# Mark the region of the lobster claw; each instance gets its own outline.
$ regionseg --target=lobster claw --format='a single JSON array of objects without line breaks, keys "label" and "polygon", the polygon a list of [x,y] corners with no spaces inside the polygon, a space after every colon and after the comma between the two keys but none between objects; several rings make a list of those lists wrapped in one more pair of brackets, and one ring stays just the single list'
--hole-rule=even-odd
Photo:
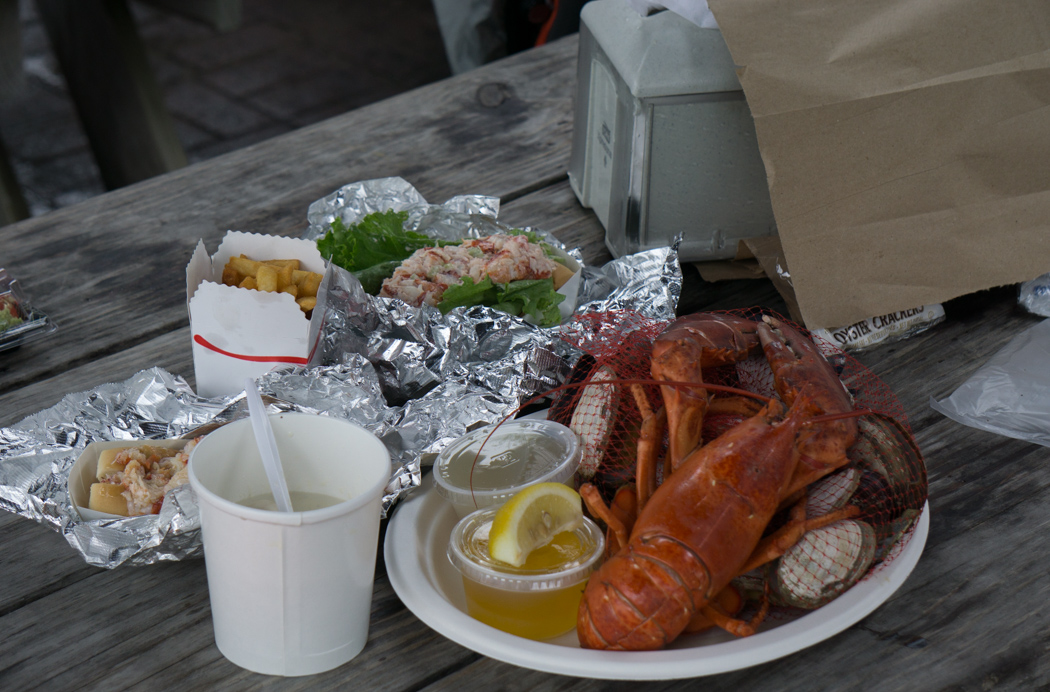
[{"label": "lobster claw", "polygon": [[[765,355],[774,375],[774,385],[780,398],[790,406],[802,390],[806,388],[816,415],[841,414],[853,411],[852,399],[834,369],[813,343],[792,326],[767,314],[756,329]],[[858,428],[854,417],[814,423],[801,428],[796,441],[796,450],[800,456],[799,466],[785,496],[789,496],[823,476],[848,463],[846,451],[857,440]]]},{"label": "lobster claw", "polygon": [[[702,369],[735,363],[745,358],[759,347],[756,322],[739,317],[714,313],[700,313],[679,318],[653,342],[651,373],[656,380],[697,383],[703,384]],[[700,444],[703,422],[709,399],[707,391],[700,387],[677,387],[664,385],[661,390],[668,418],[670,456],[673,468],[677,468],[688,455]]]}]

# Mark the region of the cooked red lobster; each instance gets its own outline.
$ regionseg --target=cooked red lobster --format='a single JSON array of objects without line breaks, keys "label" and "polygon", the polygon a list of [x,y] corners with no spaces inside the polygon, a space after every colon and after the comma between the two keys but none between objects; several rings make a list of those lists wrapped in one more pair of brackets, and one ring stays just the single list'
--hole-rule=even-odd
[{"label": "cooked red lobster", "polygon": [[[702,420],[712,398],[705,389],[671,384],[661,386],[665,409],[646,417],[639,442],[636,497],[606,507],[594,487],[586,485],[580,490],[591,512],[608,523],[612,555],[590,579],[580,604],[577,627],[580,643],[587,648],[642,650],[661,648],[705,618],[738,635],[751,634],[765,613],[766,602],[751,622],[735,620],[715,601],[735,577],[779,556],[807,531],[850,515],[852,507],[809,521],[796,509],[787,525],[763,540],[763,535],[777,509],[793,503],[796,495],[812,482],[849,462],[845,452],[857,437],[856,421],[850,418],[812,422],[815,417],[852,411],[852,401],[835,372],[813,344],[793,327],[768,316],[761,323],[713,313],[682,317],[667,328],[654,342],[651,370],[655,380],[702,383],[704,368],[731,363],[747,357],[761,346],[772,369],[779,399],[770,400],[760,411],[701,447]],[[664,421],[669,428],[669,448],[664,483],[653,490]],[[634,504],[639,513],[631,528]]]}]

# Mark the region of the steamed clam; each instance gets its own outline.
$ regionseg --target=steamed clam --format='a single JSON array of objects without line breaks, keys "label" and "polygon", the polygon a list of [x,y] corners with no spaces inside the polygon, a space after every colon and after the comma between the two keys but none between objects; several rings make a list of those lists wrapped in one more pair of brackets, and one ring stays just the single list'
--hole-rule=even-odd
[{"label": "steamed clam", "polygon": [[815,609],[829,602],[852,586],[866,574],[873,561],[877,546],[875,530],[865,522],[852,519],[846,519],[805,534],[802,539],[778,560],[771,576],[770,584],[775,600],[782,604],[807,609]]},{"label": "steamed clam", "polygon": [[807,518],[815,518],[849,505],[859,508],[858,516],[809,532],[771,567],[768,579],[774,599],[780,604],[807,609],[817,608],[832,600],[865,576],[873,564],[892,558],[919,517],[926,490],[925,467],[911,437],[890,417],[874,414],[859,419],[859,437],[848,453],[852,461],[850,465],[812,484],[807,490]]}]

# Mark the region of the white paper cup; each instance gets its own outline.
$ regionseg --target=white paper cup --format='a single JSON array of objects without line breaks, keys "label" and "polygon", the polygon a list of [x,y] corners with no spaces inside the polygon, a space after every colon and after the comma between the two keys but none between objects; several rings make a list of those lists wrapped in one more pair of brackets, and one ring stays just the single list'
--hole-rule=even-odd
[{"label": "white paper cup", "polygon": [[315,415],[291,413],[270,416],[290,491],[321,493],[343,500],[323,509],[286,513],[246,507],[236,503],[270,491],[249,418],[230,423],[208,434],[193,451],[189,462],[189,479],[198,499],[215,638],[219,651],[231,662],[257,673],[291,676],[319,673],[342,665],[362,651],[367,639],[383,490],[390,477],[390,457],[385,447],[373,434],[347,421]]}]

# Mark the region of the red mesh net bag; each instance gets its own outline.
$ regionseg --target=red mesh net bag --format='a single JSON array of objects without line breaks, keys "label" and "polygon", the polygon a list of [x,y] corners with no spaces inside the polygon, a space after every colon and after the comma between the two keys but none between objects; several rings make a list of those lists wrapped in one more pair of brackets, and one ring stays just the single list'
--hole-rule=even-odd
[{"label": "red mesh net bag", "polygon": [[[847,518],[809,532],[782,557],[734,581],[740,593],[755,601],[765,592],[775,607],[770,617],[790,617],[794,609],[812,609],[825,604],[890,561],[910,536],[927,498],[926,468],[906,421],[902,407],[890,389],[861,364],[829,343],[814,341],[853,398],[859,435],[847,454],[851,462],[808,486],[804,511],[810,519],[844,508],[855,507]],[[608,504],[618,488],[634,481],[637,444],[644,416],[638,402],[656,412],[662,405],[660,390],[649,371],[654,340],[671,322],[650,320],[630,311],[579,315],[562,329],[562,338],[584,352],[565,385],[550,393],[552,403],[548,417],[574,429],[580,437],[584,455],[577,481],[594,483]],[[704,370],[704,383],[733,387],[767,397],[776,397],[770,368],[760,348],[757,354],[729,365]],[[730,410],[705,416],[703,438],[706,443],[747,416]],[[760,321],[763,312],[756,309],[723,313]],[[771,521],[767,534],[788,520],[787,508]],[[712,392],[713,399],[732,404],[732,393]],[[666,434],[660,456],[666,455]],[[808,338],[809,332],[792,324]]]}]

